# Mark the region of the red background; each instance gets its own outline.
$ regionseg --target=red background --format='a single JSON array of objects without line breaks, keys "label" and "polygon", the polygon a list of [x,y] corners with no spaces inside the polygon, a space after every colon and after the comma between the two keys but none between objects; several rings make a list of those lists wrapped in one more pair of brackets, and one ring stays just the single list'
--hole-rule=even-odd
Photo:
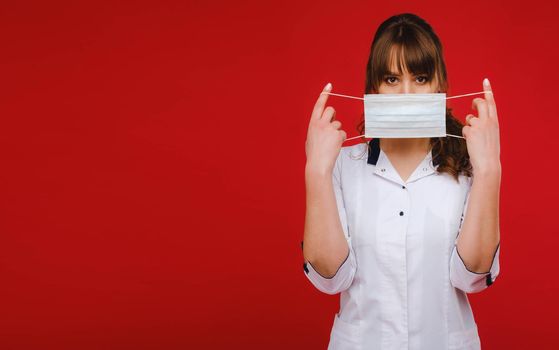
[{"label": "red background", "polygon": [[[339,297],[320,293],[304,277],[300,247],[304,221],[304,144],[310,111],[324,84],[333,82],[333,92],[355,95],[363,94],[365,67],[373,34],[381,21],[398,12],[415,12],[431,23],[443,42],[452,95],[480,91],[483,77],[492,80],[501,126],[503,172],[501,202],[501,276],[491,288],[470,296],[484,349],[557,349],[558,282],[556,278],[557,234],[556,180],[558,63],[556,5],[539,1],[522,2],[490,1],[306,2],[114,1],[47,2],[0,4],[1,81],[0,106],[1,123],[0,298],[0,349],[182,349],[186,348],[325,349]],[[349,136],[355,136],[362,103],[333,97],[329,99]],[[472,97],[452,101],[461,119],[469,110]]]}]

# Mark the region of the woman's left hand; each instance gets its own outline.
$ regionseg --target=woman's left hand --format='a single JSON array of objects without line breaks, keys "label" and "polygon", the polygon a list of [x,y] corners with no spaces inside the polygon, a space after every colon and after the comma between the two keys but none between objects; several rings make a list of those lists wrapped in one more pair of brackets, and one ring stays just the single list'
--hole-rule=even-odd
[{"label": "woman's left hand", "polygon": [[471,114],[466,115],[466,126],[463,127],[462,133],[466,140],[468,152],[473,169],[474,177],[476,172],[492,172],[501,170],[500,155],[499,124],[497,114],[496,105],[489,81],[486,78],[483,83],[483,88],[486,92],[483,98],[475,98],[472,103],[472,108],[478,111],[478,117]]}]

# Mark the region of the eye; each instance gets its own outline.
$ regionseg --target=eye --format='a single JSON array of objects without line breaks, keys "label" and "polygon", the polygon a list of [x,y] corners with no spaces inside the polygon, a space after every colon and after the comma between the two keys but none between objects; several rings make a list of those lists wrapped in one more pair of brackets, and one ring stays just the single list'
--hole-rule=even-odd
[{"label": "eye", "polygon": [[421,84],[424,84],[428,82],[428,77],[424,75],[423,75],[416,77],[416,81]]},{"label": "eye", "polygon": [[389,83],[387,84],[392,84],[396,83],[397,79],[397,77],[392,76],[389,76],[385,77],[385,82]]}]

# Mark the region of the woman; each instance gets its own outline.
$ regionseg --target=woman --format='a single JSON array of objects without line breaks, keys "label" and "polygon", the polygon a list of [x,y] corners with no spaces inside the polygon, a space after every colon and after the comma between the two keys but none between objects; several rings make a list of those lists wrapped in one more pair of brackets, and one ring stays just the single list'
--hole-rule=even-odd
[{"label": "woman", "polygon": [[[446,123],[448,133],[462,135],[465,139],[451,137],[431,138],[381,138],[342,148],[346,135],[331,106],[325,107],[332,85],[328,84],[318,98],[309,123],[306,145],[307,164],[305,170],[307,201],[303,250],[305,274],[319,290],[331,294],[341,293],[340,310],[335,316],[328,349],[479,349],[481,345],[476,324],[466,293],[480,292],[493,283],[498,275],[500,242],[498,215],[501,171],[498,121],[495,103],[488,79],[483,81],[484,97],[474,98],[472,104],[478,115],[467,115],[465,127],[447,110]],[[440,42],[430,25],[414,14],[401,14],[387,19],[378,29],[373,41],[367,67],[365,93],[434,93],[447,91],[446,71]]]}]

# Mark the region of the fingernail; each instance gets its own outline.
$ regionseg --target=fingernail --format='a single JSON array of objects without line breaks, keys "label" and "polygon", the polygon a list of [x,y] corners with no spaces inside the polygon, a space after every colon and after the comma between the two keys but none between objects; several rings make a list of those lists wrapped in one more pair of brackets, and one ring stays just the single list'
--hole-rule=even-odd
[{"label": "fingernail", "polygon": [[329,83],[325,86],[324,90],[328,90],[329,91],[330,90],[332,86],[331,83]]},{"label": "fingernail", "polygon": [[485,86],[489,86],[490,84],[488,79],[486,77],[483,81],[483,85]]}]

